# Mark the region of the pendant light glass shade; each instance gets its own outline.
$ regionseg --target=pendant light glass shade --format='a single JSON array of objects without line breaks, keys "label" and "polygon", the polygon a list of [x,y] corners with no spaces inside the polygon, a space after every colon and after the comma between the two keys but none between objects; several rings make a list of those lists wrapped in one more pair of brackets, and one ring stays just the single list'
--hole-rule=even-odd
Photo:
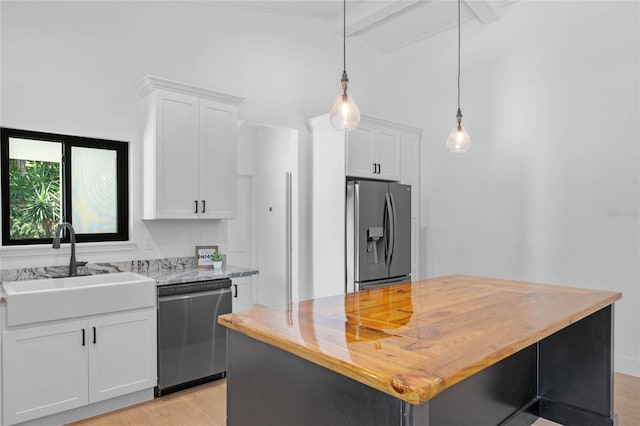
[{"label": "pendant light glass shade", "polygon": [[461,124],[462,116],[460,105],[460,50],[460,41],[461,37],[460,24],[460,0],[458,0],[458,88],[458,108],[456,116],[457,123],[447,140],[446,146],[451,153],[464,153],[469,149],[470,143],[470,136]]},{"label": "pendant light glass shade", "polygon": [[447,147],[451,153],[463,153],[467,151],[470,145],[470,138],[467,132],[461,124],[455,126],[447,140]]},{"label": "pendant light glass shade", "polygon": [[330,111],[330,121],[333,127],[338,130],[349,131],[355,129],[359,125],[360,119],[360,112],[353,98],[349,92],[349,82],[346,70],[346,0],[343,0],[343,71],[341,81],[341,90]]},{"label": "pendant light glass shade", "polygon": [[352,96],[348,92],[348,80],[344,72],[341,84],[341,91],[333,105],[330,112],[330,121],[333,127],[339,130],[353,130],[359,125],[360,119],[360,112]]},{"label": "pendant light glass shade", "polygon": [[460,109],[458,109],[456,117],[457,121],[456,125],[450,134],[447,140],[447,147],[451,153],[463,153],[467,151],[470,145],[470,137],[467,132],[462,125],[461,121],[462,119],[462,114]]}]

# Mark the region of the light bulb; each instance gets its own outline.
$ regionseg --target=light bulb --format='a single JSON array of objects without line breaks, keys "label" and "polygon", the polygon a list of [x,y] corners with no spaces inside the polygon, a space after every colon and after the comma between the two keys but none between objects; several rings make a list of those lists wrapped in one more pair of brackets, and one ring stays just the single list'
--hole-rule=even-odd
[{"label": "light bulb", "polygon": [[352,96],[347,93],[348,89],[348,81],[343,77],[341,84],[342,89],[341,93],[337,98],[332,107],[330,113],[330,121],[333,127],[339,130],[345,130],[349,131],[355,129],[358,125],[360,121],[360,112]]},{"label": "light bulb", "polygon": [[456,116],[457,123],[449,136],[447,140],[447,147],[451,153],[465,153],[468,149],[470,145],[470,137],[464,128],[461,123],[462,118],[462,114],[460,108],[458,108]]},{"label": "light bulb", "polygon": [[470,137],[466,130],[462,126],[459,122],[454,128],[449,136],[447,140],[447,147],[451,153],[463,153],[467,151],[470,145]]}]

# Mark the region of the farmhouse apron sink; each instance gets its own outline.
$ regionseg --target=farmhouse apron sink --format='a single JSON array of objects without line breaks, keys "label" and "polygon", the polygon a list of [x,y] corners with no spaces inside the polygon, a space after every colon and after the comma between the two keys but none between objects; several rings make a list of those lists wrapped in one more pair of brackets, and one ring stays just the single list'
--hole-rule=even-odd
[{"label": "farmhouse apron sink", "polygon": [[155,302],[155,280],[132,272],[117,273],[94,275],[6,282],[2,284],[6,294],[7,324],[11,326],[107,313],[153,306]]}]

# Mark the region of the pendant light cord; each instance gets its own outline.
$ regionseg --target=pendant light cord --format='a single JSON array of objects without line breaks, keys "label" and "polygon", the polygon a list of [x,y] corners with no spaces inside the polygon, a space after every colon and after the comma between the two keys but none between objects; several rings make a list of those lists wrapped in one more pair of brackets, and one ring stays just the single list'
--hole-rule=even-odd
[{"label": "pendant light cord", "polygon": [[343,0],[343,72],[346,73],[346,0]]},{"label": "pendant light cord", "polygon": [[457,82],[458,88],[458,110],[460,110],[460,68],[461,56],[460,52],[461,48],[461,44],[460,39],[461,39],[460,20],[460,1],[462,0],[458,0],[458,78]]}]

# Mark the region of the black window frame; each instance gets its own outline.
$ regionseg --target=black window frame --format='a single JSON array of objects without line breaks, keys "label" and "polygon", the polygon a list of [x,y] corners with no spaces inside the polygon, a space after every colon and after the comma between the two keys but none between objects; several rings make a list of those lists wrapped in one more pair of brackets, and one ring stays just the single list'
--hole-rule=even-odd
[{"label": "black window frame", "polygon": [[[9,138],[18,138],[61,143],[62,147],[62,220],[72,223],[72,214],[73,210],[71,192],[71,147],[79,147],[112,150],[116,152],[117,162],[117,202],[117,233],[76,233],[76,242],[96,242],[129,241],[129,219],[130,215],[129,206],[129,143],[127,142],[51,133],[0,127],[0,180],[2,203],[2,246],[25,246],[39,244],[51,244],[53,238],[24,239],[18,240],[10,238],[9,177]],[[69,241],[68,233],[64,234],[62,241]]]}]

